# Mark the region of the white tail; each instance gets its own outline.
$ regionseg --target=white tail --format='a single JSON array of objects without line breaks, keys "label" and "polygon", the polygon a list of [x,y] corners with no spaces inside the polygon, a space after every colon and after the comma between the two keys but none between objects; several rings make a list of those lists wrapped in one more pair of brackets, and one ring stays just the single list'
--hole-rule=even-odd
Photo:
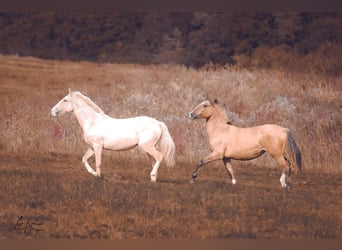
[{"label": "white tail", "polygon": [[161,138],[159,142],[160,149],[163,154],[164,154],[165,158],[166,165],[171,167],[175,165],[175,158],[174,160],[175,152],[175,144],[172,138],[166,125],[162,122],[160,122],[160,126],[162,130],[162,134]]}]

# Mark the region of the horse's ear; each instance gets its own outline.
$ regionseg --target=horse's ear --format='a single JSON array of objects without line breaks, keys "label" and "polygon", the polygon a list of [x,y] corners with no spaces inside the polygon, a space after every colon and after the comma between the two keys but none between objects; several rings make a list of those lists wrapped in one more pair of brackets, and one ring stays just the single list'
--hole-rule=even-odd
[{"label": "horse's ear", "polygon": [[219,103],[218,99],[215,99],[214,102],[214,104],[219,104]]},{"label": "horse's ear", "polygon": [[210,98],[208,92],[207,95],[206,100],[210,102],[212,104],[213,104],[212,100]]}]

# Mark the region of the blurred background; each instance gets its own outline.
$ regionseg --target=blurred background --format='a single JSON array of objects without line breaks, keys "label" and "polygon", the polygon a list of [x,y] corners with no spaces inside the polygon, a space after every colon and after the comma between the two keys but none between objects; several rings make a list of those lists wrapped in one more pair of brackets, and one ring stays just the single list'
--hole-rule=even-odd
[{"label": "blurred background", "polygon": [[[0,12],[0,53],[53,59],[74,60],[83,60],[100,62],[149,64],[154,63],[175,63],[197,68],[206,65],[222,66],[227,65],[255,66],[268,68],[283,66],[288,67],[292,70],[300,70],[312,67],[322,72],[340,74],[342,62],[332,60],[341,60],[342,22],[342,14],[338,12],[249,12],[245,13],[209,12],[79,12]],[[306,63],[296,63],[297,59],[303,57],[307,58]],[[316,62],[307,63],[317,57],[321,59]],[[322,61],[328,55],[329,60]]]}]

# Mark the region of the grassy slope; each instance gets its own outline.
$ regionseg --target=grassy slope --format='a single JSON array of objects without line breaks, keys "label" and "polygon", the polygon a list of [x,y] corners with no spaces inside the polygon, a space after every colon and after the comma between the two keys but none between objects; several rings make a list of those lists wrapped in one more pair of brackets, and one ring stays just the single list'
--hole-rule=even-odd
[{"label": "grassy slope", "polygon": [[[115,239],[154,238],[342,238],[341,200],[335,197],[341,197],[341,79],[312,74],[306,76],[282,71],[226,69],[215,71],[198,71],[177,66],[153,66],[101,64],[49,61],[32,58],[4,57],[0,56],[0,125],[2,129],[0,135],[1,158],[0,165],[0,238],[110,238]],[[110,115],[117,117],[149,115],[166,122],[177,145],[177,166],[172,169],[160,167],[159,182],[153,185],[149,180],[150,163],[146,157],[136,151],[126,152],[104,152],[102,169],[105,177],[99,180],[88,174],[82,165],[80,160],[86,148],[79,126],[71,113],[57,118],[50,116],[50,108],[67,93],[69,87],[80,91],[89,96]],[[282,190],[279,184],[280,171],[268,155],[253,161],[233,163],[238,184],[234,188],[229,182],[221,162],[214,163],[202,170],[196,184],[192,185],[188,183],[194,164],[209,152],[203,121],[189,121],[188,112],[204,98],[207,93],[225,103],[228,116],[237,125],[250,126],[266,123],[276,123],[290,128],[303,153],[304,175],[294,177],[294,188],[290,193]],[[9,231],[19,216],[41,224],[42,231]]]},{"label": "grassy slope", "polygon": [[[292,74],[286,71],[227,69],[211,71],[187,69],[179,66],[152,66],[103,64],[51,61],[28,58],[23,58],[0,56],[0,94],[1,116],[0,125],[2,129],[0,142],[1,154],[45,155],[51,153],[82,154],[86,148],[80,128],[71,113],[58,118],[50,116],[50,109],[68,92],[68,88],[80,91],[91,98],[108,114],[117,118],[145,115],[151,116],[165,122],[169,128],[176,143],[178,162],[193,162],[204,156],[209,150],[205,130],[204,121],[191,122],[188,118],[188,112],[209,94],[213,98],[218,98],[225,106],[228,116],[234,124],[245,127],[259,125],[265,123],[275,123],[290,129],[302,151],[305,168],[319,168],[341,171],[341,127],[342,115],[340,111],[342,101],[341,88],[341,77],[327,77],[317,74]],[[266,156],[254,163],[272,165]],[[132,158],[130,154],[118,152],[119,158],[124,157]]]}]

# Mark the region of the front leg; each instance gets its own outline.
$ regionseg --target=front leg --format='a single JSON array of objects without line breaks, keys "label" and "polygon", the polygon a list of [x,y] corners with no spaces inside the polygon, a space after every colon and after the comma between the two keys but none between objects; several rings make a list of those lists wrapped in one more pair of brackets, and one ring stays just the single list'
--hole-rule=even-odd
[{"label": "front leg", "polygon": [[89,173],[94,174],[92,173],[96,173],[95,172],[90,166],[88,162],[88,160],[94,153],[94,151],[91,147],[89,148],[88,149],[84,155],[82,159],[82,161],[85,166],[85,167]]},{"label": "front leg", "polygon": [[192,175],[192,180],[191,178],[190,183],[194,183],[196,178],[197,178],[199,172],[202,167],[206,164],[213,161],[218,160],[223,158],[223,154],[213,151],[215,152],[213,152],[203,160],[199,161]]},{"label": "front leg", "polygon": [[201,162],[200,160],[196,166],[195,170],[192,175],[192,180],[191,178],[190,182],[192,185],[195,181],[195,180],[197,177],[201,167],[204,165],[204,161],[202,159]]},{"label": "front leg", "polygon": [[94,176],[101,177],[101,172],[100,168],[101,164],[101,157],[103,146],[100,144],[97,144],[93,145],[93,146],[95,153],[96,168],[96,172],[92,173]]},{"label": "front leg", "polygon": [[229,158],[223,158],[223,162],[226,168],[228,174],[232,181],[233,186],[234,185],[236,184],[236,180],[234,176],[234,174],[231,163]]}]

